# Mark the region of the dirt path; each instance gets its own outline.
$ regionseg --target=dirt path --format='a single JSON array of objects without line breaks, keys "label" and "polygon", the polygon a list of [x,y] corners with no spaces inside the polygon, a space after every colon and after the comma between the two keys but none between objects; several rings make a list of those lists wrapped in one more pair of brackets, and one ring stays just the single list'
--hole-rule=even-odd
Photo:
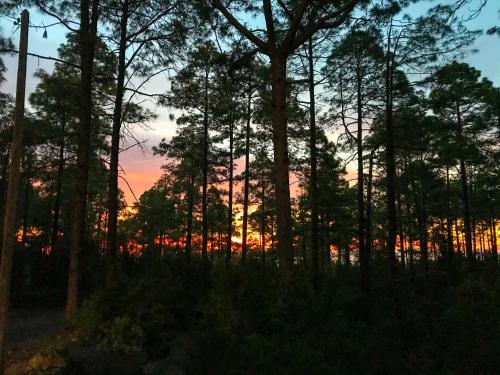
[{"label": "dirt path", "polygon": [[62,309],[26,310],[14,310],[9,313],[6,335],[7,347],[6,358],[8,363],[26,360],[35,354],[58,334],[63,330],[64,324],[64,315]]}]

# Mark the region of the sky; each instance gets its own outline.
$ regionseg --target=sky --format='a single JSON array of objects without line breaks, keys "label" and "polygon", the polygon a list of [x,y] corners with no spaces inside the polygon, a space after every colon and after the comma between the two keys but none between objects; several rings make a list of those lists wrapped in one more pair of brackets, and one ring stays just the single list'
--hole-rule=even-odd
[{"label": "sky", "polygon": [[[175,133],[175,121],[170,120],[168,109],[156,105],[150,100],[145,104],[159,116],[148,124],[147,128],[134,128],[134,134],[138,140],[145,141],[141,148],[135,147],[120,153],[120,165],[123,171],[122,175],[133,190],[133,194],[121,178],[119,187],[124,191],[126,200],[130,206],[135,202],[134,194],[137,198],[146,190],[153,186],[162,173],[161,167],[164,163],[161,157],[153,155],[152,147],[158,144],[162,138],[171,138]],[[29,34],[28,51],[35,54],[53,57],[57,57],[57,50],[60,44],[64,42],[67,31],[63,26],[54,26],[47,29],[47,38],[43,38],[44,28],[30,28]],[[41,59],[34,57],[28,57],[27,98],[36,87],[38,80],[32,75],[39,69],[43,69],[49,72],[53,70],[53,61]],[[6,80],[0,88],[2,92],[15,94],[15,89],[17,66],[17,55],[2,55],[7,68]],[[13,20],[0,13],[0,28],[3,35],[11,38],[17,50],[19,29],[13,25]],[[164,75],[156,78],[148,86],[144,87],[144,91],[159,93],[165,92],[169,76]],[[54,21],[35,10],[30,10],[30,25],[36,26],[47,25]]]},{"label": "sky", "polygon": [[[165,161],[160,157],[153,155],[151,148],[159,143],[162,138],[171,138],[176,132],[175,122],[169,118],[169,110],[150,101],[145,104],[159,116],[150,122],[146,128],[135,129],[135,134],[138,139],[145,141],[142,148],[132,148],[120,154],[120,164],[123,170],[123,176],[131,187],[134,195],[124,183],[120,180],[120,187],[124,191],[127,202],[131,205],[142,193],[153,185],[162,173],[161,167]],[[493,81],[496,86],[500,86],[500,38],[494,36],[482,35],[476,41],[472,48],[477,49],[477,53],[469,55],[463,60],[483,72],[483,76]],[[57,57],[57,48],[65,39],[66,30],[61,26],[54,26],[47,29],[47,38],[43,38],[44,28],[30,27],[28,48],[29,52],[46,56]],[[467,22],[468,28],[486,30],[500,23],[499,11],[500,5],[498,1],[489,0],[479,15],[474,19]],[[32,76],[39,69],[51,71],[53,67],[53,62],[29,56],[28,62],[27,96],[34,91],[38,80]],[[4,92],[15,94],[15,77],[17,69],[17,56],[2,55],[8,70],[6,75],[7,79],[0,88]],[[5,15],[0,14],[0,29],[3,35],[11,38],[17,47],[19,30],[13,24],[13,20]],[[148,84],[143,90],[149,92],[160,93],[164,92],[168,86],[168,76],[164,74],[157,77]],[[42,26],[50,24],[53,20],[35,11],[31,11],[29,23],[33,26]],[[419,15],[429,7],[429,2],[422,2],[409,8],[408,12],[412,15]],[[475,9],[480,0],[472,0],[465,12]]]}]

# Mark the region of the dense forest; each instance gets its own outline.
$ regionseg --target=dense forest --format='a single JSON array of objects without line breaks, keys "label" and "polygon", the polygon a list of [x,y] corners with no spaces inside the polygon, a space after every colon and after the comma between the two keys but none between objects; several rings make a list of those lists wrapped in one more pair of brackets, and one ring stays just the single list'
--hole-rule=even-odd
[{"label": "dense forest", "polygon": [[[498,49],[500,27],[490,26],[478,31],[467,26],[489,6],[487,0],[170,0],[2,0],[0,16],[7,28],[0,29],[0,318],[0,372],[7,374],[466,374],[498,374],[500,363],[500,281],[497,242],[500,238],[500,86],[465,61],[483,33]],[[124,151],[145,146],[136,129],[149,130],[160,109],[167,111],[176,135],[162,139],[151,151],[163,161],[162,174],[154,185],[137,197],[120,160]],[[56,57],[27,43],[29,33],[43,30],[43,38],[51,39],[54,26],[65,31]],[[51,61],[51,69],[37,69],[34,76],[25,72],[38,60]],[[2,90],[4,81],[17,82],[14,96]],[[6,68],[5,57],[16,58],[17,72]],[[29,22],[32,14],[42,15],[43,23]]]}]

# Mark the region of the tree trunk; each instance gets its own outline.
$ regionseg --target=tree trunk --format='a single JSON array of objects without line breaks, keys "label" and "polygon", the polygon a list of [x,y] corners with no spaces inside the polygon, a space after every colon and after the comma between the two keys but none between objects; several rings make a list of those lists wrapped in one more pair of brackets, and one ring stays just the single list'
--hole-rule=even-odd
[{"label": "tree trunk", "polygon": [[11,160],[9,171],[9,176],[4,221],[2,244],[2,256],[0,264],[0,372],[3,373],[4,368],[5,334],[10,292],[11,280],[12,261],[16,230],[16,211],[19,180],[19,174],[23,140],[24,113],[27,59],[29,16],[28,10],[24,10],[21,15],[21,24],[19,54],[17,77],[16,96],[15,119],[12,139],[10,148]]},{"label": "tree trunk", "polygon": [[214,251],[215,245],[215,234],[213,229],[211,230],[210,231],[210,240],[209,238],[210,246],[210,251]]},{"label": "tree trunk", "polygon": [[464,219],[465,241],[465,253],[468,259],[472,260],[473,256],[472,247],[472,234],[470,214],[469,199],[469,195],[467,187],[467,173],[465,170],[465,162],[462,158],[460,161],[460,181],[462,185],[462,198],[464,206]]},{"label": "tree trunk", "polygon": [[318,228],[318,197],[317,174],[317,161],[316,138],[316,118],[315,95],[314,68],[313,42],[311,37],[308,44],[309,81],[309,94],[310,104],[309,108],[310,124],[310,142],[309,146],[310,150],[310,168],[309,195],[311,214],[311,229],[312,263],[313,285],[317,289],[319,285],[319,259]]},{"label": "tree trunk", "polygon": [[488,246],[487,248],[493,255],[493,239],[491,229],[491,217],[489,217],[487,222],[485,223],[486,227],[485,229],[487,232],[486,238]]},{"label": "tree trunk", "polygon": [[271,233],[270,231],[271,237],[271,252],[275,253],[273,252],[276,250],[276,246],[275,227],[275,221],[274,216],[272,213],[270,216],[270,226]]},{"label": "tree trunk", "polygon": [[404,233],[404,229],[402,217],[403,217],[402,205],[401,198],[401,194],[397,194],[397,202],[398,214],[401,219],[400,218],[399,225],[399,238],[400,256],[402,267],[405,268],[406,264],[405,254]]},{"label": "tree trunk", "polygon": [[7,149],[4,158],[2,168],[2,173],[0,183],[0,205],[3,205],[5,196],[5,187],[7,178],[7,174],[9,165],[9,159],[10,151],[11,150]]},{"label": "tree trunk", "polygon": [[468,176],[469,198],[469,202],[471,222],[471,227],[474,259],[477,259],[477,252],[478,230],[478,222],[475,213],[474,206],[475,192],[474,187],[475,189],[474,182],[474,168],[472,165],[469,167]]},{"label": "tree trunk", "polygon": [[118,177],[120,137],[120,133],[122,118],[122,113],[126,65],[127,33],[128,18],[129,18],[128,12],[129,0],[123,0],[122,11],[120,23],[120,35],[118,57],[118,71],[113,118],[111,145],[110,165],[108,189],[108,212],[109,210],[108,221],[107,244],[108,245],[107,254],[110,259],[116,258],[117,254],[117,231],[118,209]]},{"label": "tree trunk", "polygon": [[248,90],[247,113],[246,129],[245,138],[245,161],[244,184],[243,209],[242,228],[242,263],[245,264],[247,255],[247,242],[248,220],[249,187],[250,169],[250,138],[251,116],[251,101],[252,97],[251,82],[250,80]]},{"label": "tree trunk", "polygon": [[265,263],[266,249],[265,223],[265,192],[264,177],[264,173],[262,170],[261,177],[261,189],[262,189],[261,193],[262,197],[261,202],[261,215],[260,220],[261,240],[261,256],[263,265]]},{"label": "tree trunk", "polygon": [[426,270],[428,266],[428,246],[427,223],[427,217],[424,206],[423,207],[423,202],[416,201],[417,215],[418,226],[419,234],[419,241],[421,262]]},{"label": "tree trunk", "polygon": [[203,139],[203,155],[202,178],[202,250],[202,260],[204,267],[207,265],[208,259],[207,253],[208,231],[207,201],[208,175],[208,154],[209,134],[208,130],[209,122],[209,109],[208,92],[209,68],[207,67],[205,72],[204,95]]},{"label": "tree trunk", "polygon": [[454,248],[453,243],[452,219],[451,214],[451,203],[450,199],[451,195],[450,183],[449,174],[449,164],[446,167],[446,186],[447,204],[446,208],[447,212],[446,222],[447,242],[446,256],[449,262],[453,257]]},{"label": "tree trunk", "polygon": [[498,262],[497,242],[496,231],[496,225],[495,212],[494,208],[493,203],[490,204],[491,220],[491,234],[492,240],[491,238],[492,246],[492,250],[491,248],[493,259],[496,266]]},{"label": "tree trunk", "polygon": [[[386,72],[386,106],[385,113],[386,117],[385,126],[385,144],[386,178],[386,199],[387,221],[387,255],[391,271],[395,271],[396,261],[395,250],[397,231],[396,198],[396,167],[394,141],[393,118],[393,63],[391,65],[390,52],[387,57]],[[390,38],[388,44],[390,47]]]},{"label": "tree trunk", "polygon": [[408,261],[410,271],[412,278],[414,274],[414,253],[413,244],[414,236],[412,223],[412,219],[410,202],[410,198],[408,196],[405,202],[407,219],[408,241],[409,242],[408,247],[408,251],[409,257]]},{"label": "tree trunk", "polygon": [[64,170],[65,136],[65,117],[64,112],[62,116],[61,129],[61,139],[59,147],[59,152],[58,169],[56,187],[53,218],[51,233],[51,250],[54,251],[56,247],[59,233],[59,222],[61,201],[62,187],[62,179]]},{"label": "tree trunk", "polygon": [[97,239],[97,248],[100,254],[101,250],[102,252],[102,247],[101,243],[102,243],[101,239],[102,225],[102,219],[103,215],[101,211],[99,211],[98,216],[97,223],[97,227],[96,231],[95,236]]},{"label": "tree trunk", "polygon": [[[461,156],[460,161],[460,170],[461,180],[462,196],[464,213],[465,241],[466,256],[469,261],[473,260],[472,238],[471,227],[471,218],[468,188],[467,175],[466,170],[465,161]],[[458,136],[463,145],[462,127],[460,109],[458,101],[456,104],[458,128]]]},{"label": "tree trunk", "polygon": [[289,162],[287,136],[286,81],[286,58],[277,52],[271,56],[271,73],[272,95],[271,101],[272,113],[272,121],[274,152],[274,177],[276,201],[277,223],[277,230],[279,265],[285,279],[289,276],[293,263],[292,230],[291,207],[289,181]]},{"label": "tree trunk", "polygon": [[28,227],[29,205],[29,193],[31,184],[30,173],[31,175],[30,159],[29,154],[26,158],[26,171],[24,193],[24,203],[23,207],[22,226],[22,230],[21,243],[24,248],[26,245],[26,239]]},{"label": "tree trunk", "polygon": [[473,250],[473,254],[475,258],[477,254],[477,227],[476,222],[474,217],[473,215],[471,219],[472,234]]},{"label": "tree trunk", "polygon": [[226,262],[229,262],[231,256],[232,248],[232,237],[233,215],[233,185],[234,163],[234,132],[233,113],[233,109],[231,104],[229,119],[229,168],[228,191],[228,205],[227,228],[226,258]]},{"label": "tree trunk", "polygon": [[220,253],[222,248],[222,233],[219,225],[218,232],[218,253]]},{"label": "tree trunk", "polygon": [[359,60],[358,61],[356,72],[357,90],[357,135],[356,139],[358,163],[357,164],[357,204],[358,226],[358,240],[359,256],[361,279],[361,284],[363,291],[367,294],[369,294],[370,288],[369,282],[370,276],[370,260],[366,251],[365,234],[365,214],[364,209],[365,205],[364,198],[364,177],[363,173],[364,169],[363,164],[363,122],[361,82],[361,78]]},{"label": "tree trunk", "polygon": [[[368,268],[371,259],[372,245],[372,233],[371,222],[372,200],[372,195],[373,175],[374,153],[373,149],[370,154],[369,164],[367,192],[366,205],[366,218],[365,225],[366,227],[365,232],[366,236],[365,243],[366,241],[365,248],[366,255],[368,259]],[[369,267],[368,269],[368,279],[369,277]]]},{"label": "tree trunk", "polygon": [[321,255],[319,259],[319,265],[320,269],[324,269],[324,266],[329,264],[330,260],[327,240],[326,240],[328,228],[328,219],[327,215],[323,212],[319,212],[318,237],[319,238],[318,245],[319,250]]},{"label": "tree trunk", "polygon": [[[426,191],[424,187],[425,182],[423,177],[421,171],[419,173],[420,191],[420,195],[417,199],[421,200],[419,205],[417,202],[416,206],[418,210],[419,222],[419,235],[421,259],[421,263],[423,264],[425,270],[429,269],[428,268],[428,261],[429,257],[428,250],[428,217],[426,205],[427,196]],[[420,160],[423,164],[423,156],[421,153]],[[414,191],[418,191],[415,188]]]},{"label": "tree trunk", "polygon": [[[7,176],[9,160],[10,150],[8,149],[7,148],[3,163],[1,180],[0,183],[0,217],[4,218],[5,200],[5,188],[7,180]],[[3,230],[4,220],[0,221],[0,243],[3,243]]]},{"label": "tree trunk", "polygon": [[194,186],[195,182],[194,169],[194,162],[192,159],[191,164],[191,169],[190,182],[188,194],[188,209],[186,221],[186,234],[185,253],[188,258],[190,257],[192,250],[192,235],[193,219],[194,197]]},{"label": "tree trunk", "polygon": [[[74,196],[70,232],[69,263],[67,297],[65,313],[66,320],[70,319],[77,310],[78,300],[79,268],[79,255],[84,243],[86,223],[86,210],[88,182],[92,117],[92,89],[93,63],[95,52],[99,0],[81,0],[80,7],[80,30],[79,34],[80,40],[81,78],[80,105],[77,159],[74,192]],[[88,8],[92,4],[92,13]]]},{"label": "tree trunk", "polygon": [[340,271],[342,264],[342,249],[340,245],[338,246],[337,259],[337,267]]},{"label": "tree trunk", "polygon": [[481,259],[484,260],[485,242],[485,240],[483,224],[481,222],[480,231],[480,249]]},{"label": "tree trunk", "polygon": [[454,222],[455,224],[455,229],[456,241],[457,245],[456,247],[459,254],[461,253],[461,242],[459,230],[458,224],[458,220],[455,218]]}]

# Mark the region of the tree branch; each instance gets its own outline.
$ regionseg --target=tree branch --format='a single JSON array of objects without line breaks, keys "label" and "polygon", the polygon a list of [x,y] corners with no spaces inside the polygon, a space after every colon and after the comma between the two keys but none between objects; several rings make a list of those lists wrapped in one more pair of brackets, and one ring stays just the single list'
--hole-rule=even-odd
[{"label": "tree branch", "polygon": [[222,4],[220,0],[211,0],[212,6],[219,10],[230,23],[241,33],[259,48],[264,54],[269,54],[269,50],[266,42],[265,42],[253,33],[245,26],[236,19],[226,7]]},{"label": "tree branch", "polygon": [[[322,18],[318,21],[310,24],[294,39],[290,40],[290,44],[288,47],[288,52],[292,52],[306,41],[315,33],[320,30],[325,29],[334,29],[338,27],[344,23],[360,0],[352,0],[342,8]],[[331,19],[337,17],[334,21],[330,21]]]},{"label": "tree branch", "polygon": [[307,7],[311,0],[301,0],[295,8],[294,15],[288,32],[287,33],[283,42],[283,47],[291,52],[290,48],[292,45],[301,22],[304,14]]},{"label": "tree branch", "polygon": [[291,20],[293,19],[293,15],[291,11],[288,9],[286,5],[283,1],[284,0],[277,0],[278,3],[282,9],[285,13],[288,19]]},{"label": "tree branch", "polygon": [[[48,56],[44,56],[33,53],[27,53],[28,56],[36,57],[42,59],[49,60],[57,62],[74,67],[75,68],[80,69],[80,66],[71,62]],[[18,50],[6,48],[0,48],[0,53],[14,53],[18,54],[19,52]]]},{"label": "tree branch", "polygon": [[275,49],[276,47],[276,36],[275,32],[274,21],[272,12],[272,8],[270,0],[263,0],[263,6],[264,14],[266,25],[268,36],[268,43],[270,47],[271,48]]},{"label": "tree branch", "polygon": [[75,29],[70,26],[69,25],[70,22],[73,23],[77,24],[77,23],[73,21],[67,21],[65,20],[55,13],[49,10],[43,5],[41,4],[39,0],[36,0],[35,3],[40,10],[50,16],[55,18],[68,29],[73,32],[77,33],[80,31],[77,29]]}]

